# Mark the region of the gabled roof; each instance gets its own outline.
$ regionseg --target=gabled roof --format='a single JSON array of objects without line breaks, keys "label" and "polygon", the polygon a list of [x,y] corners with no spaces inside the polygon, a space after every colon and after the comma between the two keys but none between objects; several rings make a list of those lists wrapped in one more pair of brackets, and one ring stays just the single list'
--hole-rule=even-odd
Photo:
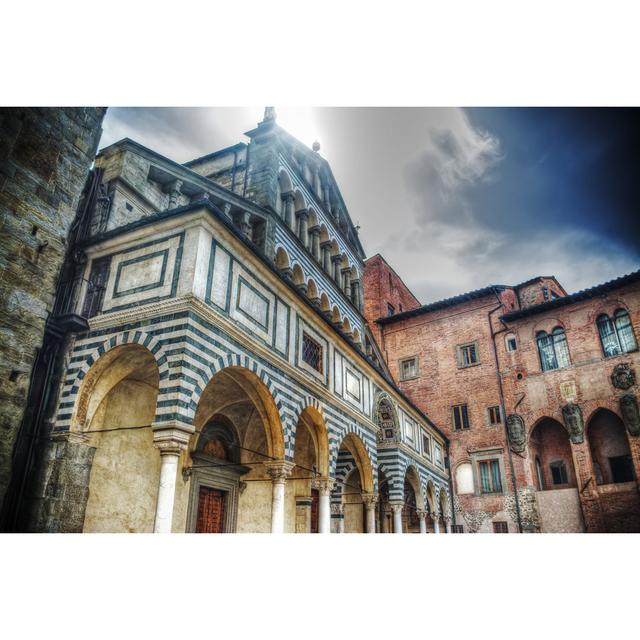
[{"label": "gabled roof", "polygon": [[579,301],[586,300],[635,282],[640,282],[640,270],[628,274],[601,284],[582,290],[572,294],[519,310],[513,311],[502,316],[502,320],[511,321],[526,317],[554,309],[563,307]]}]

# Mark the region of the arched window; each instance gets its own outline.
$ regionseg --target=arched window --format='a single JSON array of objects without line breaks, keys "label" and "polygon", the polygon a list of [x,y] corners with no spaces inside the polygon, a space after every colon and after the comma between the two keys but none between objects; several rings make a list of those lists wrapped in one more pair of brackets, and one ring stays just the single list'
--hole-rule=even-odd
[{"label": "arched window", "polygon": [[614,314],[612,319],[604,313],[597,318],[597,324],[603,350],[605,357],[615,356],[619,354],[637,350],[637,344],[628,312],[623,309],[618,309]]},{"label": "arched window", "polygon": [[543,371],[552,370],[569,366],[569,353],[565,333],[563,327],[556,327],[550,335],[544,331],[538,332],[536,336],[541,365]]}]

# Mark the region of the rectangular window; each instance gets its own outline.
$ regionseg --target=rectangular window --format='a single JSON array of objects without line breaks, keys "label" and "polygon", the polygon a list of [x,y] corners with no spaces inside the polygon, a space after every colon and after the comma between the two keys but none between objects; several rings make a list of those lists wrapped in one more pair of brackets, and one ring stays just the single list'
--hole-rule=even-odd
[{"label": "rectangular window", "polygon": [[452,525],[452,533],[456,533],[460,534],[464,533],[464,530],[463,525],[455,524],[456,525]]},{"label": "rectangular window", "polygon": [[468,414],[468,409],[466,403],[461,405],[457,405],[452,407],[453,412],[453,416],[454,430],[459,431],[463,429],[469,429],[470,424]]},{"label": "rectangular window", "polygon": [[512,352],[516,351],[517,349],[517,342],[515,337],[508,337],[506,341],[507,351]]},{"label": "rectangular window", "polygon": [[497,521],[493,522],[493,532],[496,533],[508,533],[508,526],[507,522],[503,521]]},{"label": "rectangular window", "polygon": [[442,450],[440,446],[441,445],[435,444],[434,448],[435,456],[435,461],[437,465],[442,466]]},{"label": "rectangular window", "polygon": [[415,427],[414,423],[410,420],[409,419],[405,419],[405,434],[408,440],[412,442],[414,441],[415,435]]},{"label": "rectangular window", "polygon": [[413,357],[400,361],[401,380],[406,380],[417,377],[418,373],[417,362],[417,357]]},{"label": "rectangular window", "polygon": [[550,464],[550,468],[552,477],[553,484],[556,485],[568,484],[568,479],[566,466],[564,461],[557,461]]},{"label": "rectangular window", "polygon": [[303,332],[302,339],[302,360],[314,369],[321,373],[323,372],[323,349],[320,344],[305,332]]},{"label": "rectangular window", "polygon": [[479,361],[476,343],[471,343],[469,344],[461,345],[457,347],[458,353],[458,367],[465,367],[473,365],[478,363]]},{"label": "rectangular window", "polygon": [[501,414],[499,406],[488,407],[488,411],[489,421],[490,425],[496,425],[501,423]]},{"label": "rectangular window", "polygon": [[431,443],[429,437],[425,434],[423,434],[423,454],[428,457],[431,458]]},{"label": "rectangular window", "polygon": [[394,306],[389,303],[387,303],[387,314],[388,316],[392,316],[395,314],[395,310]]},{"label": "rectangular window", "polygon": [[479,462],[479,468],[481,491],[483,494],[494,493],[502,493],[502,487],[499,460],[487,460]]}]

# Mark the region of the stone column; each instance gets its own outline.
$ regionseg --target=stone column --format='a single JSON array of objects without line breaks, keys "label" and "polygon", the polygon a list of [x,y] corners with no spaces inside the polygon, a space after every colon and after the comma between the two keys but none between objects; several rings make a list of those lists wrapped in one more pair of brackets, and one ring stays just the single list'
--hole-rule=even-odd
[{"label": "stone column", "polygon": [[317,170],[313,172],[313,178],[314,190],[319,199],[323,198],[322,197],[322,189],[320,176],[318,171]]},{"label": "stone column", "polygon": [[284,507],[286,479],[290,476],[295,464],[284,460],[279,460],[264,463],[268,474],[272,480],[272,499],[271,522],[271,533],[284,533],[284,520],[285,512]]},{"label": "stone column", "polygon": [[156,424],[152,425],[153,432],[154,446],[159,449],[161,458],[161,465],[154,526],[154,533],[170,533],[172,528],[173,509],[175,497],[175,490],[179,459],[182,452],[187,448],[191,433],[176,426],[168,427],[162,424]]},{"label": "stone column", "polygon": [[451,533],[451,517],[448,516],[444,518],[445,526],[445,530],[447,534]]},{"label": "stone column", "polygon": [[439,534],[437,533],[441,533],[439,519],[441,514],[435,513],[431,515],[434,523],[434,533]]},{"label": "stone column", "polygon": [[404,505],[402,502],[389,503],[393,512],[394,533],[399,534],[403,533],[402,526],[402,512]]},{"label": "stone column", "polygon": [[351,299],[351,267],[346,267],[341,270],[343,277],[344,285],[343,290],[347,299]]},{"label": "stone column", "polygon": [[333,527],[336,533],[344,533],[344,509],[342,503],[331,503],[330,507],[332,523],[335,523]]},{"label": "stone column", "polygon": [[303,245],[307,248],[309,244],[308,223],[308,209],[300,209],[296,214],[298,221],[298,236]]},{"label": "stone column", "polygon": [[331,513],[330,496],[335,483],[331,478],[321,478],[315,482],[315,488],[317,488],[319,492],[318,530],[319,533],[331,533]]},{"label": "stone column", "polygon": [[295,219],[294,204],[295,197],[293,192],[290,191],[282,195],[282,197],[284,204],[284,220],[287,226],[295,232],[294,223]]},{"label": "stone column", "polygon": [[376,514],[377,494],[362,493],[362,498],[366,511],[366,533],[376,533]]},{"label": "stone column", "polygon": [[333,265],[333,278],[337,285],[341,288],[341,268],[342,258],[340,255],[336,255],[331,258]]},{"label": "stone column", "polygon": [[181,190],[183,183],[182,181],[176,179],[164,185],[164,191],[169,194],[167,209],[169,210],[177,207]]},{"label": "stone column", "polygon": [[419,520],[420,533],[425,534],[427,534],[427,530],[426,521],[427,512],[423,510],[418,510],[417,513]]},{"label": "stone column", "polygon": [[356,307],[356,308],[361,309],[360,294],[360,280],[352,280],[351,283],[352,297],[352,301]]},{"label": "stone column", "polygon": [[327,275],[331,276],[331,258],[330,251],[331,241],[327,240],[320,244],[322,255],[322,265],[323,269]]},{"label": "stone column", "polygon": [[242,211],[240,218],[240,229],[241,231],[247,239],[251,239],[252,234],[252,230],[250,222],[250,213],[247,211]]},{"label": "stone column", "polygon": [[320,227],[316,225],[309,230],[309,232],[311,235],[311,242],[310,242],[312,254],[316,261],[320,262],[321,258],[320,251]]}]

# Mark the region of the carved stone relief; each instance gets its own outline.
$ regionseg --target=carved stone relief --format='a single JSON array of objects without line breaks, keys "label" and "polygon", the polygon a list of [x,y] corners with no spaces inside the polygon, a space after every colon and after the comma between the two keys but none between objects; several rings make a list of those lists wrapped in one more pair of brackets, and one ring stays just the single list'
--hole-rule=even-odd
[{"label": "carved stone relief", "polygon": [[569,403],[562,407],[562,412],[565,426],[569,433],[570,439],[573,444],[581,444],[584,440],[584,422],[581,410],[579,406],[573,403]]}]

